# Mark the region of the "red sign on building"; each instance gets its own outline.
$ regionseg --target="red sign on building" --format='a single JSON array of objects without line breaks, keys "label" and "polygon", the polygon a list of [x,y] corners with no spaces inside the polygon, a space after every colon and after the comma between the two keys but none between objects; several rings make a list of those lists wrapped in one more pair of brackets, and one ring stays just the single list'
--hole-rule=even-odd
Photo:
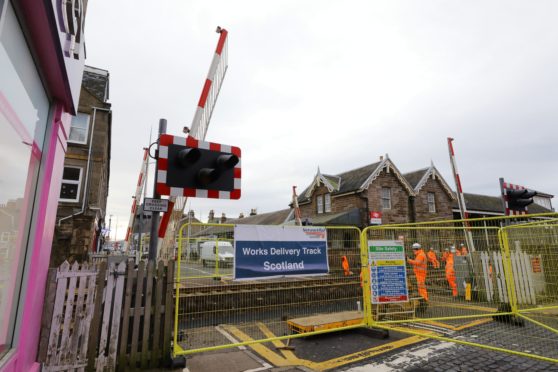
[{"label": "red sign on building", "polygon": [[372,211],[370,212],[369,213],[369,221],[370,225],[381,225],[382,223],[382,212]]}]

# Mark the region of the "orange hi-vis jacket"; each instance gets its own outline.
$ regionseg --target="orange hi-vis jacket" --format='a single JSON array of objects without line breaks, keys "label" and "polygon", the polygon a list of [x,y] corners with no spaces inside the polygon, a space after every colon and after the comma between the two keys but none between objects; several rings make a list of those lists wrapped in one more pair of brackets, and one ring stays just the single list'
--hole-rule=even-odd
[{"label": "orange hi-vis jacket", "polygon": [[422,249],[421,249],[416,253],[414,261],[413,259],[409,259],[408,261],[412,266],[413,264],[413,270],[418,281],[422,280],[423,282],[426,278],[427,270],[427,259],[426,255]]},{"label": "orange hi-vis jacket", "polygon": [[428,261],[432,264],[434,268],[439,268],[440,266],[440,264],[438,260],[437,259],[436,253],[433,251],[428,251],[427,254]]},{"label": "orange hi-vis jacket", "polygon": [[342,256],[342,266],[344,273],[345,276],[347,276],[351,275],[350,267],[346,256]]}]

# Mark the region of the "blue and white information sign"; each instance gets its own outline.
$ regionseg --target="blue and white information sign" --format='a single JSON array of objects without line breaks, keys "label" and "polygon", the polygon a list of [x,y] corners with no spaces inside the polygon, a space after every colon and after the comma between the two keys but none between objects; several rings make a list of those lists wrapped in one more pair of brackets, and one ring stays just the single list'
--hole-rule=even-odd
[{"label": "blue and white information sign", "polygon": [[325,227],[315,227],[309,226],[295,227],[248,225],[236,225],[234,232],[235,240],[234,279],[239,280],[268,278],[288,276],[320,275],[329,273],[327,250],[327,232]]},{"label": "blue and white information sign", "polygon": [[368,244],[370,276],[372,304],[378,304],[404,302],[409,301],[408,289],[406,271],[406,260],[404,246],[401,241],[370,240]]}]

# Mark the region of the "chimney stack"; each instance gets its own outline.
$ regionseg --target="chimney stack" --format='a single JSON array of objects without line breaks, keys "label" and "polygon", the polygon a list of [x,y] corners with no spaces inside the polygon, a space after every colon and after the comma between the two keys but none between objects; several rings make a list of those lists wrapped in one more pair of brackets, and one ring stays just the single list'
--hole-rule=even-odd
[{"label": "chimney stack", "polygon": [[224,214],[223,212],[220,220],[220,223],[225,223],[227,219],[226,216],[225,212]]},{"label": "chimney stack", "polygon": [[214,222],[214,210],[210,210],[209,212],[208,219],[208,223],[210,223]]},{"label": "chimney stack", "polygon": [[244,218],[244,216],[243,212],[240,212],[238,219],[239,218],[240,219]]},{"label": "chimney stack", "polygon": [[257,210],[256,208],[252,208],[250,214],[250,216],[254,216],[257,215]]}]

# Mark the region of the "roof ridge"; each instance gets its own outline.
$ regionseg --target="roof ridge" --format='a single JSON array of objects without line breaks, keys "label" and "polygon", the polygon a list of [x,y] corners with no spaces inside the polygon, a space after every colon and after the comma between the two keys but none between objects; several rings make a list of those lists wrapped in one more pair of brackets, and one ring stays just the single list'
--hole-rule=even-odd
[{"label": "roof ridge", "polygon": [[422,168],[412,171],[404,173],[401,174],[404,175],[417,172],[422,171],[426,171],[432,168],[432,166],[427,166],[429,167]]}]

